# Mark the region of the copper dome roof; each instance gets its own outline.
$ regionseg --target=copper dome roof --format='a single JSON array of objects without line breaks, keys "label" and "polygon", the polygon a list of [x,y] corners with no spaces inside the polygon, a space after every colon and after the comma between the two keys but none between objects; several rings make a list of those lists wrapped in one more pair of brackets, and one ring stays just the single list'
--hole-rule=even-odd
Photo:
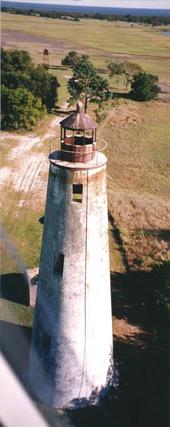
[{"label": "copper dome roof", "polygon": [[92,130],[97,128],[97,123],[81,110],[80,105],[80,103],[77,103],[77,110],[71,114],[63,120],[60,123],[63,128],[71,130]]}]

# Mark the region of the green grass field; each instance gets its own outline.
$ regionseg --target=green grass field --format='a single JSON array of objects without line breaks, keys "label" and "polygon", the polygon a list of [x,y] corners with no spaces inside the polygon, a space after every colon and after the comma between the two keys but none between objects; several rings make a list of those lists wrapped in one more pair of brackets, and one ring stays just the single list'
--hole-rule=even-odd
[{"label": "green grass field", "polygon": [[[3,28],[10,31],[15,30],[21,33],[33,35],[39,38],[43,37],[49,39],[55,40],[56,43],[60,43],[60,41],[65,41],[80,47],[83,48],[87,47],[89,49],[103,49],[104,52],[118,53],[151,55],[158,56],[169,56],[168,48],[169,44],[168,38],[161,34],[160,33],[159,29],[144,25],[135,25],[132,29],[130,26],[123,23],[116,24],[107,22],[102,22],[94,20],[81,20],[81,22],[64,21],[59,19],[55,20],[54,19],[24,16],[5,14],[3,14]],[[157,48],[155,52],[155,47]]]},{"label": "green grass field", "polygon": [[170,71],[170,39],[160,33],[160,28],[143,25],[135,25],[131,28],[130,24],[121,23],[112,23],[105,21],[103,22],[95,20],[81,20],[80,22],[64,21],[59,19],[55,20],[54,19],[34,17],[14,15],[2,13],[2,32],[4,29],[7,33],[5,40],[6,46],[12,47],[17,46],[28,50],[37,61],[42,61],[42,51],[44,47],[48,46],[52,54],[51,63],[55,60],[55,63],[59,64],[62,58],[69,50],[74,49],[83,53],[88,53],[96,66],[101,67],[105,66],[105,61],[113,55],[119,58],[125,56],[139,63],[146,70],[159,75],[160,79],[169,79]]}]

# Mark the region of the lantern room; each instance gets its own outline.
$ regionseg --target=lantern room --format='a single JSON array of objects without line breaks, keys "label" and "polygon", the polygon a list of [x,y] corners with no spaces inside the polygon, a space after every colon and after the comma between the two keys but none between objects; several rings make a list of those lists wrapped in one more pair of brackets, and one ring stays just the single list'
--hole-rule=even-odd
[{"label": "lantern room", "polygon": [[60,122],[61,128],[61,159],[66,161],[75,162],[86,162],[90,161],[94,158],[96,150],[97,125],[95,121],[82,111],[82,105],[79,101],[77,104],[77,110]]}]

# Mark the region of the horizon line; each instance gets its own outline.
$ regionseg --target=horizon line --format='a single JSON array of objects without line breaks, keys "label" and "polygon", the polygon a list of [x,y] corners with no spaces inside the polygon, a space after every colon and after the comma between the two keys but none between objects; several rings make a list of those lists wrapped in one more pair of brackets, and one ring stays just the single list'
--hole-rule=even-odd
[{"label": "horizon line", "polygon": [[[164,7],[163,8],[157,7],[143,7],[135,6],[137,7],[117,6],[107,6],[109,5],[103,6],[94,5],[90,6],[88,5],[68,4],[64,4],[53,2],[48,3],[48,0],[44,2],[44,1],[40,3],[33,0],[28,1],[20,0],[2,0],[2,2],[19,3],[28,4],[30,3],[40,5],[40,6],[44,4],[44,5],[48,5],[65,6],[77,7],[77,6],[81,8],[82,7],[94,8],[104,9],[102,8],[117,9],[128,9],[151,10],[170,10],[170,8]],[[77,3],[80,1],[76,0],[74,1]]]}]

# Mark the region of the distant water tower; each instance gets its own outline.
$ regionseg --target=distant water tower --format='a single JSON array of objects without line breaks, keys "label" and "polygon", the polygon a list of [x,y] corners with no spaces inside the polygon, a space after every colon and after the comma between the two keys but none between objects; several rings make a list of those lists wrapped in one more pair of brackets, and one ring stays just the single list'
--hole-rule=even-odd
[{"label": "distant water tower", "polygon": [[44,228],[41,253],[39,281],[33,328],[33,333],[28,372],[29,383],[35,396],[40,400],[49,405],[58,408],[75,408],[98,404],[107,392],[113,379],[112,325],[108,239],[108,224],[106,178],[106,156],[96,150],[96,123],[86,114],[82,113],[79,102],[76,111],[61,122],[61,150],[51,153]]},{"label": "distant water tower", "polygon": [[46,47],[43,51],[43,65],[45,68],[49,68],[49,51]]}]

